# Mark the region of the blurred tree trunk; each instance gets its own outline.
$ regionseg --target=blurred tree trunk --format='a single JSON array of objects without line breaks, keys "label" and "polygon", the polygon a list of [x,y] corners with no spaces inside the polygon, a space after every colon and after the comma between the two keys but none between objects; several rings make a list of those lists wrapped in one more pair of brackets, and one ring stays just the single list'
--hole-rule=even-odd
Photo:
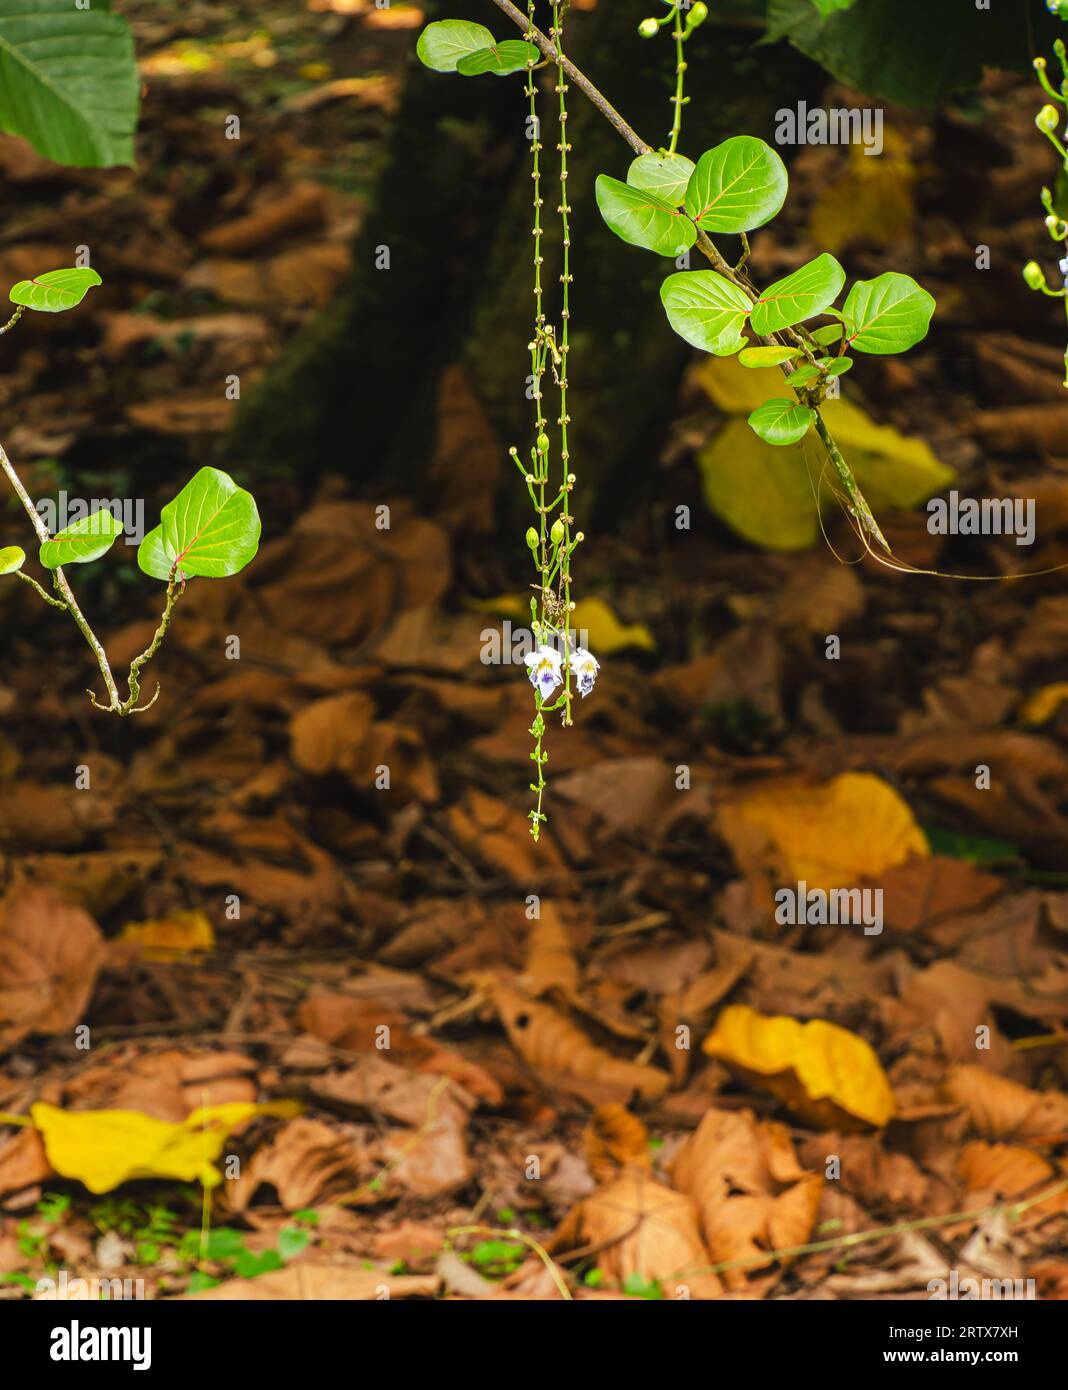
[{"label": "blurred tree trunk", "polygon": [[[335,302],[303,332],[241,412],[228,447],[241,466],[293,474],[343,471],[370,493],[388,487],[418,491],[432,451],[437,385],[444,366],[461,359],[504,445],[528,446],[532,414],[525,392],[532,307],[530,176],[522,77],[468,79],[428,72],[416,64],[410,73],[376,202],[357,241],[355,269]],[[623,179],[633,154],[576,88],[569,93],[572,224],[572,455],[582,480],[586,514],[610,478],[612,506],[643,492],[673,409],[680,371],[691,351],[665,324],[658,288],[671,262],[620,242],[603,225],[594,200],[594,179],[601,171]],[[818,70],[785,44],[754,54],[759,29],[716,28],[710,21],[688,45],[690,103],[685,108],[681,149],[694,156],[732,133],[769,133],[778,106],[817,98],[823,80]],[[640,40],[632,6],[603,0],[593,11],[572,16],[564,48],[652,146],[667,141],[674,85],[673,48],[668,39]],[[545,308],[552,321],[558,305],[560,262],[554,73],[542,71]],[[512,37],[507,19],[485,0],[430,0],[426,17],[476,18],[501,37]],[[389,249],[390,270],[375,268],[381,246]]]}]

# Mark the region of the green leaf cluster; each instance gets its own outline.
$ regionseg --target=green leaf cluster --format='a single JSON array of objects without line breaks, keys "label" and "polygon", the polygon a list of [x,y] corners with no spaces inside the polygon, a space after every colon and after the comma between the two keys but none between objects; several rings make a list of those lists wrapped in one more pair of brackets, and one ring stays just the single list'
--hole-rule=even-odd
[{"label": "green leaf cluster", "polygon": [[487,27],[474,22],[448,19],[431,23],[420,34],[416,47],[417,58],[427,67],[437,72],[456,72],[464,76],[492,73],[501,76],[527,69],[530,64],[541,59],[537,46],[523,40],[506,40],[499,43]]}]

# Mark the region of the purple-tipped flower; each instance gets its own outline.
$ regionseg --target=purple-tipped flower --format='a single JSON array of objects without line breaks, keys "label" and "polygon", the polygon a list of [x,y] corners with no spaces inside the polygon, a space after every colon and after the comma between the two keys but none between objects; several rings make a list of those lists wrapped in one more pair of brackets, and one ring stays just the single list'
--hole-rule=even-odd
[{"label": "purple-tipped flower", "polygon": [[569,657],[569,665],[576,678],[580,694],[583,698],[592,691],[601,664],[596,659],[588,650],[577,646]]},{"label": "purple-tipped flower", "polygon": [[529,669],[529,677],[532,684],[538,691],[543,702],[548,700],[562,679],[561,673],[562,661],[561,655],[553,648],[543,645],[526,655],[524,659]]}]

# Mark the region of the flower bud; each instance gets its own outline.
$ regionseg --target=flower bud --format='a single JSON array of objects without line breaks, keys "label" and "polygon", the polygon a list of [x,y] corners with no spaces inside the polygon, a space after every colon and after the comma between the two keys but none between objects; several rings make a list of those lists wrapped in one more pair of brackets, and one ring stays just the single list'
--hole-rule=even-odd
[{"label": "flower bud", "polygon": [[543,454],[547,452],[550,446],[550,441],[548,436],[544,433],[539,433],[536,442],[536,447],[539,454]]},{"label": "flower bud", "polygon": [[638,30],[640,36],[647,39],[656,37],[659,29],[658,21],[654,18],[646,18],[640,24]]},{"label": "flower bud", "polygon": [[1028,286],[1033,290],[1039,290],[1045,285],[1045,278],[1042,270],[1036,261],[1031,261],[1023,268],[1023,277]]},{"label": "flower bud", "polygon": [[535,551],[538,547],[539,543],[539,536],[536,530],[531,526],[527,531],[525,536],[526,542],[531,551]]},{"label": "flower bud", "polygon": [[690,30],[694,29],[704,22],[708,15],[708,10],[706,5],[700,0],[696,0],[688,12],[686,20],[686,27]]},{"label": "flower bud", "polygon": [[1048,133],[1056,132],[1060,122],[1060,116],[1056,108],[1051,104],[1046,104],[1041,109],[1035,119],[1035,123],[1038,128]]},{"label": "flower bud", "polygon": [[551,540],[554,546],[558,545],[563,541],[565,534],[565,528],[563,522],[558,519],[553,524],[550,533]]}]

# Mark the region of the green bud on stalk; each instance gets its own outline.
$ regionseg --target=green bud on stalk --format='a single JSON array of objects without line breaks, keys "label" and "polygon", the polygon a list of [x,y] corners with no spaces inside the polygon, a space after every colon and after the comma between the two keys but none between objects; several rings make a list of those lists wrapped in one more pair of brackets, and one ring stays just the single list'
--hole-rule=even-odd
[{"label": "green bud on stalk", "polygon": [[539,537],[537,531],[532,527],[528,527],[525,538],[527,545],[532,552],[537,550],[539,543]]},{"label": "green bud on stalk", "polygon": [[1035,261],[1031,261],[1023,268],[1023,277],[1028,286],[1033,290],[1040,290],[1045,284],[1045,276],[1040,266]]},{"label": "green bud on stalk", "polygon": [[707,19],[708,13],[707,6],[700,0],[698,0],[690,9],[687,15],[686,22],[686,26],[687,30],[692,30],[699,26]]},{"label": "green bud on stalk", "polygon": [[654,18],[646,18],[639,24],[638,31],[640,36],[647,39],[654,38],[658,34],[659,28],[658,21]]}]

